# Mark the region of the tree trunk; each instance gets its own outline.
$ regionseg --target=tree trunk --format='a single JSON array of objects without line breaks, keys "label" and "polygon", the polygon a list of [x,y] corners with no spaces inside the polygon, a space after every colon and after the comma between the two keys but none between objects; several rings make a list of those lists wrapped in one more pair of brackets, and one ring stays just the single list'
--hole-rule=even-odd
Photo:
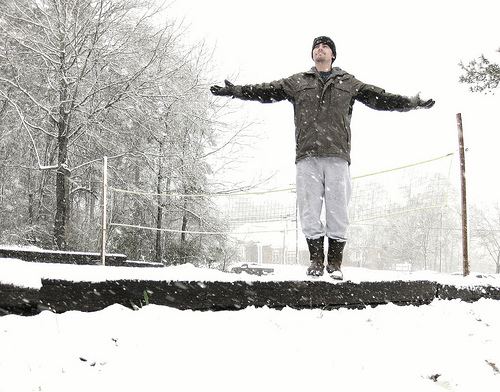
[{"label": "tree trunk", "polygon": [[[64,134],[59,136],[58,141],[58,167],[56,175],[56,211],[54,225],[54,238],[57,249],[62,250],[67,250],[67,240],[69,217],[70,202],[69,197],[69,185],[70,171],[66,165],[67,157],[68,138]],[[64,125],[59,124],[59,129],[64,128]]]},{"label": "tree trunk", "polygon": [[155,254],[155,258],[157,262],[162,262],[163,256],[162,232],[163,210],[161,193],[162,189],[161,184],[162,184],[161,163],[158,168],[157,183],[157,214],[156,229],[157,227],[156,235]]},{"label": "tree trunk", "polygon": [[185,245],[187,240],[187,232],[186,234],[188,220],[187,217],[187,213],[185,212],[184,211],[182,219],[181,236],[181,246],[183,249]]},{"label": "tree trunk", "polygon": [[180,245],[182,261],[180,262],[183,264],[187,262],[187,235],[186,231],[187,231],[188,220],[187,213],[187,200],[188,199],[184,198],[183,207],[182,223],[181,232],[181,240]]}]

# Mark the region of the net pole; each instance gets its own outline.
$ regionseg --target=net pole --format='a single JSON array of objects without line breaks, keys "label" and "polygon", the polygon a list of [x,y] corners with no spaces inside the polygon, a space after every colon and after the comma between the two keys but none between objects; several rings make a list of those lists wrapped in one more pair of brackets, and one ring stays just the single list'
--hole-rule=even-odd
[{"label": "net pole", "polygon": [[299,213],[298,206],[298,201],[297,196],[295,191],[295,259],[296,265],[299,265],[300,258],[299,257],[299,228],[298,217]]},{"label": "net pole", "polygon": [[101,264],[105,266],[106,246],[106,233],[107,211],[107,190],[108,186],[107,181],[107,157],[105,156],[103,157],[102,180],[102,212],[101,235]]},{"label": "net pole", "polygon": [[468,276],[470,272],[469,268],[468,245],[468,232],[467,209],[466,184],[465,155],[464,141],[463,134],[463,128],[462,117],[461,113],[456,114],[457,121],[459,144],[460,169],[461,187],[461,198],[462,220],[462,239],[463,261],[463,277]]}]

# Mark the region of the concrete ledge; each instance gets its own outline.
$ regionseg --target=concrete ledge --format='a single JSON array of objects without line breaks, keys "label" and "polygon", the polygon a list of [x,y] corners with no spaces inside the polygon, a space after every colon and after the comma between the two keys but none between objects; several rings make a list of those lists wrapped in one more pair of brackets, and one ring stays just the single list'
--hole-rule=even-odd
[{"label": "concrete ledge", "polygon": [[[7,258],[18,259],[29,262],[36,262],[57,263],[66,264],[89,265],[101,265],[101,257],[100,253],[77,252],[42,250],[13,249],[9,248],[0,248],[0,258]],[[106,254],[105,261],[107,266],[147,267],[165,267],[160,263],[127,261],[127,255],[119,254]]]},{"label": "concrete ledge", "polygon": [[445,284],[438,284],[438,291],[436,297],[444,300],[459,299],[463,300],[467,302],[474,302],[482,298],[500,300],[500,286],[494,286],[486,285],[482,286],[466,287],[459,287],[451,285]]},{"label": "concrete ledge", "polygon": [[12,285],[0,284],[0,316],[8,314],[29,315],[33,315],[39,313],[40,298],[39,291],[40,290],[28,288],[22,288]]},{"label": "concrete ledge", "polygon": [[[10,249],[8,248],[0,248],[0,258],[12,258],[32,262],[45,262],[69,264],[88,265],[97,265],[101,263],[101,255],[98,253],[73,252],[42,250]],[[106,255],[106,262],[110,264],[108,265],[119,264],[126,262],[127,258],[125,255],[119,254]]]},{"label": "concrete ledge", "polygon": [[97,311],[113,304],[120,304],[127,307],[142,306],[147,303],[168,306],[185,310],[239,310],[250,306],[261,307],[265,306],[278,309],[289,307],[296,309],[311,309],[315,308],[330,309],[343,307],[360,308],[390,303],[401,305],[416,305],[429,304],[435,299],[459,299],[471,302],[483,298],[500,299],[500,288],[489,286],[467,288],[444,285],[429,281],[391,281],[354,283],[350,282],[332,283],[321,281],[305,281],[249,282],[245,281],[225,282],[163,281],[120,280],[101,282],[75,282],[48,279],[42,281],[43,285],[40,290],[16,288],[4,285],[0,287],[0,313],[32,314],[46,309],[59,313],[71,310],[86,311]]},{"label": "concrete ledge", "polygon": [[230,282],[148,281],[124,280],[95,283],[83,282],[71,282],[56,280],[44,280],[40,293],[40,305],[56,312],[62,312],[70,310],[95,311],[116,303],[129,307],[133,304],[140,305],[147,301],[151,304],[164,305],[180,309],[205,310],[238,310],[249,306],[277,308],[291,307],[296,309],[352,307],[356,308],[389,303],[416,304],[430,303],[435,299],[436,283],[423,281],[409,282],[367,282],[359,284],[348,282],[336,284],[320,281],[249,282],[243,281]]},{"label": "concrete ledge", "polygon": [[116,280],[100,282],[75,282],[63,280],[44,279],[40,289],[30,289],[7,285],[0,285],[0,315],[9,314],[32,315],[44,310],[60,313],[72,310],[89,312],[103,309],[114,304],[120,304],[127,307],[143,306],[147,303],[168,306],[184,310],[216,311],[221,310],[239,310],[250,306],[280,309],[287,307],[298,309],[309,309],[361,308],[390,303],[401,305],[417,305],[428,304],[437,299],[447,300],[456,299],[472,302],[484,298],[500,300],[500,287],[490,286],[458,287],[426,280],[412,281],[345,282],[333,283],[322,281],[244,281],[222,282],[127,280]]}]

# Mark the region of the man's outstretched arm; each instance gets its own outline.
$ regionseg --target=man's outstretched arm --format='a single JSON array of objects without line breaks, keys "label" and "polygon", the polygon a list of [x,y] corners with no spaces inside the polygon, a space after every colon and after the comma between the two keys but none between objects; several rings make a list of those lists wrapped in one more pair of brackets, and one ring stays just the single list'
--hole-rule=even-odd
[{"label": "man's outstretched arm", "polygon": [[395,94],[387,93],[384,90],[374,86],[369,85],[365,85],[363,89],[360,89],[356,99],[357,99],[370,107],[377,110],[400,111],[409,111],[415,109],[421,109],[423,108],[428,109],[434,106],[435,102],[434,99],[422,100],[418,94],[412,97],[409,97]]},{"label": "man's outstretched arm", "polygon": [[225,80],[225,86],[212,86],[210,89],[213,95],[220,96],[228,96],[245,100],[255,100],[264,103],[270,103],[288,99],[288,97],[282,86],[277,82],[239,86],[233,84],[227,80]]}]

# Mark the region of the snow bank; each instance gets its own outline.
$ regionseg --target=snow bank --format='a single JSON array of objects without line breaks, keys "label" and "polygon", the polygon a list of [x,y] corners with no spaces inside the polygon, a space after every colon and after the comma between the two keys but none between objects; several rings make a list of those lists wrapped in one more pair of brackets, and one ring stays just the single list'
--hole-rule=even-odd
[{"label": "snow bank", "polygon": [[[306,280],[312,279],[305,276],[305,266],[292,266],[272,265],[276,271],[273,275],[261,276],[245,274],[224,273],[218,270],[206,268],[198,268],[190,264],[171,267],[157,268],[118,267],[112,266],[90,265],[79,265],[48,263],[36,263],[13,259],[0,259],[0,283],[11,284],[21,287],[40,289],[42,284],[41,279],[56,279],[79,282],[83,281],[94,282],[100,282],[110,280],[144,280],[167,281],[218,281],[223,282],[246,281],[287,281]],[[356,283],[371,281],[380,281],[399,280],[404,281],[427,280],[459,286],[493,285],[500,286],[500,280],[492,276],[484,278],[478,278],[473,274],[465,278],[457,275],[444,275],[428,271],[411,273],[407,272],[379,271],[345,267],[344,272],[344,279]],[[324,276],[314,280],[332,281],[328,276]]]}]

